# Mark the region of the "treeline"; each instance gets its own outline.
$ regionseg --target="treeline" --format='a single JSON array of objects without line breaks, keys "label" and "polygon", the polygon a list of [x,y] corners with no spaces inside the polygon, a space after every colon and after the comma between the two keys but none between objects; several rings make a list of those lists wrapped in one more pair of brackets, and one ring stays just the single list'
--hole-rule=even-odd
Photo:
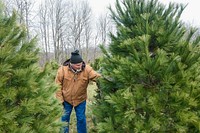
[{"label": "treeline", "polygon": [[100,44],[105,46],[109,44],[110,40],[108,36],[108,32],[114,32],[115,27],[110,18],[108,11],[97,16],[93,12],[87,0],[43,0],[39,1],[33,0],[3,0],[5,7],[6,7],[5,14],[10,15],[12,14],[13,8],[19,16],[18,20],[20,24],[24,24],[26,28],[27,32],[27,39],[30,39],[36,36],[38,40],[38,47],[40,48],[41,58],[40,64],[43,64],[53,59],[59,63],[66,59],[74,49],[79,49],[85,60],[86,61],[93,60],[98,57],[100,53],[99,46]]}]

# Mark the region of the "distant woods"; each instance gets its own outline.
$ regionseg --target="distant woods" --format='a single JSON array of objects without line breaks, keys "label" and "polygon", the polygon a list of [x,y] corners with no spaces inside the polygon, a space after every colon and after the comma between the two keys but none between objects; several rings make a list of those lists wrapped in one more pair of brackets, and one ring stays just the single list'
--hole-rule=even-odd
[{"label": "distant woods", "polygon": [[38,47],[40,48],[41,58],[40,63],[41,65],[51,60],[55,60],[60,63],[70,56],[70,52],[75,49],[79,49],[84,58],[85,61],[91,61],[95,59],[101,55],[98,45],[108,45],[110,41],[108,36],[109,32],[114,32],[115,30],[114,24],[112,22],[109,15],[109,10],[99,15],[94,14],[87,0],[24,0],[2,0],[6,9],[4,14],[10,15],[15,10],[19,16],[18,18],[19,22],[24,25],[27,31],[27,39],[30,39],[36,36],[38,39]]}]

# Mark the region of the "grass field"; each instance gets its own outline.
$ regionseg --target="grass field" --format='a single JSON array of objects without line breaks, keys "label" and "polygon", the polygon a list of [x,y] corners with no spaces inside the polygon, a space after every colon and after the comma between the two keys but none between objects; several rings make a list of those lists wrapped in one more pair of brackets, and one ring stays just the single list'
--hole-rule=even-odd
[{"label": "grass field", "polygon": [[[86,111],[87,121],[87,125],[88,133],[91,133],[93,128],[94,128],[94,126],[92,120],[92,110],[91,105],[94,100],[94,96],[96,92],[95,90],[97,89],[96,84],[94,83],[90,83],[88,87],[88,95],[87,104]],[[74,109],[73,109],[70,120],[70,126],[69,124],[70,131],[68,132],[73,133],[77,133],[76,124],[76,118]]]}]

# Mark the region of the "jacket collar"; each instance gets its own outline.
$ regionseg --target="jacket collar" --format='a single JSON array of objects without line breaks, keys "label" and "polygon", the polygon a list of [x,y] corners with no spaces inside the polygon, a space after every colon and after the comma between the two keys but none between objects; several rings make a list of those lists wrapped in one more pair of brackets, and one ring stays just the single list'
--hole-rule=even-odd
[{"label": "jacket collar", "polygon": [[83,60],[82,68],[81,71],[77,71],[73,69],[70,65],[70,59],[66,60],[63,64],[63,66],[68,66],[71,71],[75,73],[78,73],[84,70],[86,66],[86,64]]}]

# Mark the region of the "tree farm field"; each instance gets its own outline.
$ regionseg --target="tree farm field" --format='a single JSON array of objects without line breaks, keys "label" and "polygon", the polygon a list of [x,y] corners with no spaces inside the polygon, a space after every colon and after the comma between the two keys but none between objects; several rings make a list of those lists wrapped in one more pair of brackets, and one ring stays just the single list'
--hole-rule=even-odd
[{"label": "tree farm field", "polygon": [[[97,89],[96,83],[91,82],[88,86],[87,92],[88,96],[87,101],[86,107],[87,105],[86,110],[87,125],[87,129],[89,133],[91,133],[93,128],[94,128],[94,125],[92,121],[93,118],[91,105],[95,99],[94,97],[96,93],[96,89]],[[76,117],[74,109],[73,109],[70,119],[69,132],[72,133],[77,133],[76,124]]]}]

